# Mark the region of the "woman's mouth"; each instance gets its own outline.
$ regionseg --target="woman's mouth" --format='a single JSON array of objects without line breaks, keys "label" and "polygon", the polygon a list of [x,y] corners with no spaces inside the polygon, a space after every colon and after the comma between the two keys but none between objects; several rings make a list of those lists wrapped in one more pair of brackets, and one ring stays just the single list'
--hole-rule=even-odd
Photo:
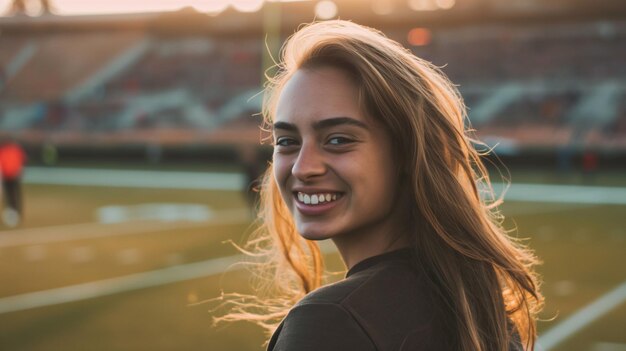
[{"label": "woman's mouth", "polygon": [[308,193],[300,192],[294,192],[295,204],[297,209],[301,214],[309,216],[316,216],[325,214],[337,206],[339,202],[343,197],[343,193],[335,192]]},{"label": "woman's mouth", "polygon": [[319,193],[309,194],[301,192],[297,192],[297,200],[302,203],[308,205],[315,205],[327,203],[335,201],[341,197],[341,193]]}]

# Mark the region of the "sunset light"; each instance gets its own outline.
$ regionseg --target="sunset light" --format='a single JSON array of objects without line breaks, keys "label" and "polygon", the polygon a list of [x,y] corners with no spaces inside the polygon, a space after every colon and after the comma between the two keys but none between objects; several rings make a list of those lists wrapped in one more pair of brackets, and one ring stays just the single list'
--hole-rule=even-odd
[{"label": "sunset light", "polygon": [[[89,15],[112,14],[137,13],[176,11],[186,7],[191,7],[201,12],[214,13],[218,13],[223,11],[230,6],[236,10],[242,12],[252,12],[260,10],[266,0],[157,0],[147,0],[139,1],[117,0],[98,1],[92,0],[51,0],[55,15]],[[0,0],[0,14],[5,14],[13,0]],[[271,0],[284,2],[297,1],[309,1],[307,0]],[[36,14],[36,8],[32,12]]]},{"label": "sunset light", "polygon": [[332,18],[336,16],[338,11],[337,6],[333,1],[320,1],[320,2],[316,4],[315,11],[317,17],[323,20]]}]

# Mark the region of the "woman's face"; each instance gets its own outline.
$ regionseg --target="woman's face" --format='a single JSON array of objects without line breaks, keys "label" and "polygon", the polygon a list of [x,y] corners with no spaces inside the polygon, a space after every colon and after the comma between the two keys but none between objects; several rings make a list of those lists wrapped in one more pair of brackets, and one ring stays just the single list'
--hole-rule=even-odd
[{"label": "woman's face", "polygon": [[298,71],[290,78],[279,97],[274,124],[274,174],[283,199],[293,215],[298,232],[307,239],[318,240],[354,234],[374,233],[394,227],[392,218],[397,190],[396,166],[393,160],[391,140],[380,123],[363,114],[358,104],[358,91],[354,84],[343,71],[333,68],[317,68]]}]

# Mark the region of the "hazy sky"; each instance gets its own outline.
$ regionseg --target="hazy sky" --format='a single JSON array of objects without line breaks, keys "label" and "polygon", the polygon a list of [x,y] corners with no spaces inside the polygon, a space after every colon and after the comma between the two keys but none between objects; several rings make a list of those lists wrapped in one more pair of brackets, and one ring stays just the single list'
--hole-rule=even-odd
[{"label": "hazy sky", "polygon": [[[169,11],[174,11],[184,7],[191,6],[200,11],[207,12],[220,12],[230,5],[240,11],[255,11],[261,8],[264,0],[103,0],[50,0],[57,14],[66,15],[97,14],[126,13]],[[0,0],[0,13],[5,13],[9,6],[12,0]],[[295,1],[293,0],[277,0],[280,1]]]}]

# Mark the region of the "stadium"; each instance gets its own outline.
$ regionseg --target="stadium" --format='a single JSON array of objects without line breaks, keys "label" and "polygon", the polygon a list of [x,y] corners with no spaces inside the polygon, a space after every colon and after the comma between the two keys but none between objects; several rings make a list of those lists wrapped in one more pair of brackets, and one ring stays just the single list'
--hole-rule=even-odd
[{"label": "stadium", "polygon": [[[285,40],[304,23],[339,17],[378,29],[422,58],[436,64],[458,87],[467,106],[471,127],[492,152],[485,157],[499,190],[504,191],[506,227],[525,240],[544,263],[540,266],[546,303],[540,319],[537,350],[626,351],[626,98],[626,6],[622,0],[526,0],[520,1],[476,0],[191,1],[156,9],[148,4],[122,12],[72,12],[71,1],[26,1],[0,1],[0,140],[13,140],[23,147],[28,159],[23,175],[23,217],[19,226],[0,225],[0,350],[263,350],[262,330],[246,323],[212,326],[213,299],[225,292],[249,290],[250,277],[234,244],[242,244],[253,227],[246,185],[266,167],[272,152],[261,125],[262,89]],[[337,252],[325,246],[329,282],[341,278],[345,271]]]}]

